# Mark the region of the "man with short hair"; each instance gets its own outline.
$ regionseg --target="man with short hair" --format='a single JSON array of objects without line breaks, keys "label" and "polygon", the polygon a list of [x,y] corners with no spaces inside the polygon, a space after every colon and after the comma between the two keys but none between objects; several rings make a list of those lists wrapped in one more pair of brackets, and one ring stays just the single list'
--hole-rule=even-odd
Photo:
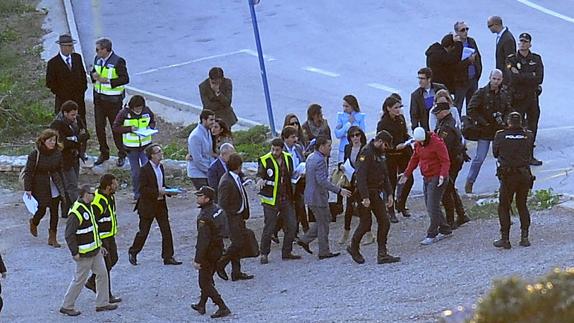
[{"label": "man with short hair", "polygon": [[102,246],[98,231],[98,226],[90,205],[94,197],[94,193],[88,185],[83,185],[79,192],[79,198],[74,204],[70,211],[70,215],[66,224],[66,242],[76,264],[76,269],[74,278],[69,286],[65,296],[63,304],[59,311],[63,314],[70,316],[77,316],[82,313],[74,309],[74,305],[91,271],[96,275],[95,284],[97,288],[96,297],[96,311],[107,311],[117,309],[118,305],[109,303],[109,294],[108,275],[104,258],[107,253],[106,249]]},{"label": "man with short hair", "polygon": [[[98,231],[102,245],[106,249],[107,253],[104,257],[108,274],[109,303],[117,303],[121,302],[121,298],[113,296],[111,288],[111,277],[110,273],[112,269],[118,261],[117,245],[115,239],[117,232],[117,221],[115,197],[115,193],[119,186],[118,182],[115,176],[111,174],[104,174],[100,179],[100,183],[98,188],[95,192],[94,198],[91,204],[94,216],[98,224]],[[84,287],[96,292],[96,276],[94,273],[86,283]]]},{"label": "man with short hair", "polygon": [[194,268],[199,271],[198,280],[201,293],[199,302],[190,306],[201,315],[206,313],[206,304],[209,298],[218,306],[218,310],[210,318],[216,318],[228,316],[231,312],[226,305],[215,287],[213,276],[216,270],[217,262],[221,256],[224,248],[223,240],[216,219],[222,215],[223,211],[218,206],[214,204],[215,190],[208,186],[203,186],[195,193],[198,206],[201,210],[197,218],[197,236],[196,251],[193,263]]},{"label": "man with short hair", "polygon": [[418,72],[418,77],[419,87],[411,93],[410,108],[411,126],[413,130],[417,127],[423,127],[427,132],[429,129],[429,112],[433,105],[435,93],[442,89],[446,89],[445,85],[433,82],[433,73],[431,69],[426,67],[420,69]]},{"label": "man with short hair", "polygon": [[213,111],[205,109],[200,112],[200,122],[190,134],[188,138],[187,174],[196,189],[208,185],[208,170],[211,164],[214,159],[213,154],[213,143],[210,129],[215,120],[215,115]]},{"label": "man with short hair", "polygon": [[87,89],[87,79],[82,56],[74,51],[74,45],[77,41],[68,34],[61,34],[56,42],[60,47],[59,53],[48,61],[46,73],[46,85],[55,96],[54,112],[55,116],[59,113],[63,103],[69,100],[74,101],[78,106],[78,113],[84,125],[86,125],[85,92]]},{"label": "man with short hair", "polygon": [[284,147],[284,141],[280,138],[276,138],[271,141],[271,151],[258,159],[258,177],[260,178],[257,183],[264,214],[264,225],[260,245],[261,254],[260,259],[261,264],[267,264],[270,251],[271,238],[275,230],[278,219],[281,219],[285,236],[283,241],[282,258],[284,260],[300,259],[301,256],[292,254],[292,248],[297,224],[293,206],[294,199],[291,181],[293,170],[293,161],[291,155],[283,151]]},{"label": "man with short hair", "polygon": [[80,165],[79,161],[82,157],[86,145],[89,138],[89,134],[81,116],[78,114],[79,108],[76,102],[69,100],[62,104],[61,110],[57,115],[50,125],[50,128],[58,131],[59,137],[63,144],[62,156],[63,158],[62,166],[65,190],[67,195],[62,204],[62,217],[67,217],[67,215],[72,203],[78,199],[78,184]]},{"label": "man with short hair", "polygon": [[318,238],[319,244],[319,260],[340,256],[340,252],[331,253],[329,245],[329,225],[331,221],[331,216],[328,203],[329,197],[329,191],[339,194],[345,197],[351,196],[351,192],[347,189],[338,187],[332,184],[328,178],[328,170],[327,159],[330,155],[331,149],[331,140],[321,135],[316,137],[315,150],[312,154],[308,156],[306,164],[306,184],[304,194],[305,202],[313,212],[316,222],[310,226],[309,230],[305,234],[297,243],[307,252],[313,254],[308,244]]},{"label": "man with short hair", "polygon": [[285,126],[281,133],[281,137],[285,144],[284,151],[290,154],[293,161],[294,177],[299,178],[294,188],[294,207],[297,220],[297,233],[299,230],[299,225],[300,223],[304,232],[305,232],[309,229],[309,225],[304,200],[305,178],[305,173],[299,173],[297,170],[300,164],[306,161],[304,148],[298,141],[302,138],[298,138],[298,130],[293,126]]},{"label": "man with short hair", "polygon": [[[393,190],[391,186],[384,156],[385,150],[393,146],[393,138],[391,134],[385,130],[378,133],[360,152],[356,162],[356,185],[358,192],[358,206],[360,217],[360,222],[354,233],[351,241],[351,245],[347,247],[347,251],[355,262],[361,264],[366,261],[360,253],[359,248],[362,237],[371,230],[372,220],[372,213],[376,217],[378,225],[377,236],[378,249],[377,258],[377,264],[383,264],[399,262],[401,258],[390,255],[387,251],[387,239],[390,227],[390,220],[386,209],[393,207]],[[386,203],[382,200],[381,196],[384,192],[387,197]]]},{"label": "man with short hair", "polygon": [[220,179],[227,171],[227,163],[229,159],[230,155],[236,152],[235,147],[230,143],[223,143],[220,147],[219,157],[212,162],[208,169],[207,175],[208,185],[215,190],[217,199],[217,191]]},{"label": "man with short hair", "polygon": [[232,80],[224,77],[224,73],[222,67],[212,67],[209,72],[209,77],[200,84],[199,88],[203,109],[208,109],[214,112],[217,118],[220,118],[231,128],[238,120],[231,106],[232,100]]},{"label": "man with short hair", "polygon": [[473,38],[468,36],[469,30],[469,26],[463,21],[457,21],[454,25],[455,38],[462,43],[462,51],[459,63],[457,64],[454,75],[454,91],[450,91],[454,96],[454,103],[457,108],[459,113],[459,117],[462,116],[463,105],[465,102],[467,106],[473,94],[478,88],[478,82],[481,76],[482,68],[481,56],[476,42]]},{"label": "man with short hair", "polygon": [[137,254],[142,250],[145,243],[154,219],[156,220],[161,232],[162,240],[162,250],[161,254],[164,265],[180,265],[183,263],[174,259],[174,254],[173,239],[170,225],[166,197],[179,193],[175,191],[169,190],[165,183],[165,173],[164,168],[161,162],[163,159],[163,151],[160,145],[156,144],[151,144],[144,150],[149,161],[140,169],[140,197],[137,202],[135,208],[139,214],[139,229],[129,250],[129,261],[133,266],[137,265]]},{"label": "man with short hair", "polygon": [[[532,38],[530,34],[526,33],[521,33],[519,37],[518,52],[507,57],[506,66],[506,73],[510,78],[510,89],[512,93],[512,105],[514,109],[520,113],[522,118],[529,130],[533,132],[534,142],[536,139],[539,119],[540,115],[539,96],[542,90],[541,85],[543,81],[544,73],[544,68],[541,56],[530,51]],[[533,153],[530,165],[535,166],[541,166],[543,162],[535,158]]]},{"label": "man with short hair", "polygon": [[462,46],[460,42],[455,40],[452,34],[447,34],[442,39],[440,43],[436,42],[429,47],[425,52],[426,58],[426,66],[432,70],[432,77],[435,82],[445,85],[451,93],[454,91],[454,75],[455,69],[461,60]]},{"label": "man with short hair", "polygon": [[507,27],[503,25],[502,17],[497,16],[490,16],[487,20],[487,26],[491,32],[497,34],[496,41],[495,60],[496,69],[504,72],[503,84],[508,86],[510,79],[506,73],[505,65],[507,57],[512,54],[516,53],[516,43],[515,39],[513,35]]},{"label": "man with short hair", "polygon": [[[100,165],[110,158],[109,148],[106,135],[106,119],[111,127],[117,115],[122,108],[123,100],[125,96],[125,85],[129,83],[129,77],[125,60],[116,54],[112,49],[112,41],[106,38],[102,38],[96,41],[96,54],[93,67],[90,73],[92,81],[94,85],[93,89],[96,133],[98,139],[100,154],[94,165]],[[127,154],[122,143],[122,138],[120,134],[116,132],[112,132],[115,145],[118,150],[118,159],[116,165],[121,168],[124,165]]]}]

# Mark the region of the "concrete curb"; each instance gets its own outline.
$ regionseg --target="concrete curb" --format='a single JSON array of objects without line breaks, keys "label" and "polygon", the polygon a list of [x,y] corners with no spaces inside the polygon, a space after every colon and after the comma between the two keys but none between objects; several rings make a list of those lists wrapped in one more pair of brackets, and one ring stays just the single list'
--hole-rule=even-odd
[{"label": "concrete curb", "polygon": [[[191,111],[199,114],[203,108],[184,101],[179,100],[145,90],[136,88],[129,85],[125,87],[128,94],[133,95],[141,95],[150,100],[158,102],[165,105],[174,107],[182,110]],[[71,0],[62,0],[64,7],[69,31],[72,37],[77,40],[76,46],[75,46],[79,53],[85,58],[85,56],[81,44],[78,30],[73,11]],[[238,117],[237,125],[243,127],[250,128],[261,124],[261,123],[247,119]]]}]

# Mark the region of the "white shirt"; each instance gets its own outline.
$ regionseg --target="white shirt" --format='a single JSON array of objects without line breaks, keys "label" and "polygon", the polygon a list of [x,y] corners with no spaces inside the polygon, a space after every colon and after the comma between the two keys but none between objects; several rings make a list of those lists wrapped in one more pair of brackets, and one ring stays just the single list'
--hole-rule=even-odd
[{"label": "white shirt", "polygon": [[59,53],[59,54],[62,59],[67,66],[68,64],[71,70],[72,67],[72,63],[71,54],[67,56],[66,56],[60,52]]},{"label": "white shirt", "polygon": [[242,203],[240,208],[237,213],[242,213],[244,209],[245,205],[246,196],[242,185],[240,177],[235,172],[231,171],[229,172],[234,179],[237,185],[242,197]]},{"label": "white shirt", "polygon": [[[163,175],[160,167],[161,163],[157,164],[157,165],[152,161],[150,159],[150,163],[155,174],[157,182],[158,188],[158,190],[162,188],[163,186]],[[164,198],[162,195],[158,196],[158,200],[163,200]]]},{"label": "white shirt", "polygon": [[291,156],[293,161],[293,168],[297,168],[297,167],[300,163],[300,161],[295,149],[296,145],[294,145],[291,147],[290,147],[287,145],[285,145],[285,148],[288,153],[292,155]]}]

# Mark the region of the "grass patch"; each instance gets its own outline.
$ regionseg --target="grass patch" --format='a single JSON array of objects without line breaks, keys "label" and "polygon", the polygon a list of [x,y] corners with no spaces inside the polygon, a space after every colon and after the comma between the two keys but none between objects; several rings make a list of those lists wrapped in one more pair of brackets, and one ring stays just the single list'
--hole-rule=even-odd
[{"label": "grass patch", "polygon": [[[543,189],[529,192],[527,203],[529,210],[540,211],[550,209],[558,204],[561,197],[551,189]],[[499,203],[497,198],[485,199],[485,202],[480,204],[476,203],[466,211],[468,215],[471,219],[489,219],[498,217],[498,207]],[[518,215],[515,201],[513,201],[511,208],[511,215]]]}]

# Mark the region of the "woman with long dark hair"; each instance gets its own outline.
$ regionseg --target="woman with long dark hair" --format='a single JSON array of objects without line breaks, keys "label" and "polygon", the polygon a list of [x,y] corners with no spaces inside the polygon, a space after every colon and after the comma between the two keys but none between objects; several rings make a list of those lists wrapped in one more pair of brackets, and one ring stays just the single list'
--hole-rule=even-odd
[{"label": "woman with long dark hair", "polygon": [[50,220],[48,244],[56,248],[61,247],[56,238],[57,232],[59,204],[66,198],[64,186],[62,169],[63,163],[61,148],[58,144],[58,134],[55,130],[49,129],[45,129],[38,137],[36,141],[36,149],[29,154],[24,171],[24,186],[25,192],[28,197],[33,197],[38,203],[38,208],[35,214],[29,221],[30,232],[35,238],[38,235],[37,228],[47,209],[50,208]]},{"label": "woman with long dark hair", "polygon": [[290,113],[285,116],[285,117],[282,130],[283,129],[288,126],[291,126],[297,129],[297,131],[298,143],[304,148],[307,146],[308,142],[303,130],[301,123],[298,118],[294,113]]},{"label": "woman with long dark hair", "polygon": [[323,116],[322,111],[322,107],[318,104],[311,104],[307,110],[307,119],[302,126],[304,136],[308,141],[308,146],[306,146],[306,153],[309,154],[314,150],[311,143],[315,138],[321,135],[326,137],[331,141],[331,130],[326,119]]},{"label": "woman with long dark hair", "polygon": [[220,118],[216,118],[210,130],[211,130],[213,146],[214,157],[219,157],[220,148],[222,144],[227,143],[233,144],[233,138],[232,133],[229,127],[225,121]]},{"label": "woman with long dark hair", "polygon": [[[356,169],[356,160],[361,150],[367,143],[367,139],[364,131],[358,126],[351,126],[347,132],[347,139],[348,143],[345,145],[343,153],[343,160],[339,165],[340,169],[344,172],[344,167],[343,163],[348,160],[352,167]],[[354,211],[354,206],[355,202],[354,195],[350,197],[346,198],[346,204],[344,216],[344,230],[343,235],[339,243],[342,244],[346,244],[349,238],[351,226],[351,222]],[[354,191],[354,174],[352,179],[348,179],[351,185],[345,188],[352,192]],[[338,196],[337,203],[342,204],[343,200],[342,196]]]},{"label": "woman with long dark hair", "polygon": [[403,104],[397,95],[391,95],[385,99],[382,106],[383,114],[377,126],[377,132],[384,130],[388,131],[393,137],[393,143],[394,147],[386,152],[386,163],[392,187],[396,200],[395,207],[389,208],[389,215],[391,222],[395,223],[399,222],[395,214],[395,210],[402,213],[404,217],[410,217],[410,213],[406,205],[406,201],[413,184],[413,179],[411,175],[404,186],[397,185],[397,176],[403,173],[407,166],[412,154],[412,146],[406,142],[412,138],[408,133],[406,121],[402,111]]}]

